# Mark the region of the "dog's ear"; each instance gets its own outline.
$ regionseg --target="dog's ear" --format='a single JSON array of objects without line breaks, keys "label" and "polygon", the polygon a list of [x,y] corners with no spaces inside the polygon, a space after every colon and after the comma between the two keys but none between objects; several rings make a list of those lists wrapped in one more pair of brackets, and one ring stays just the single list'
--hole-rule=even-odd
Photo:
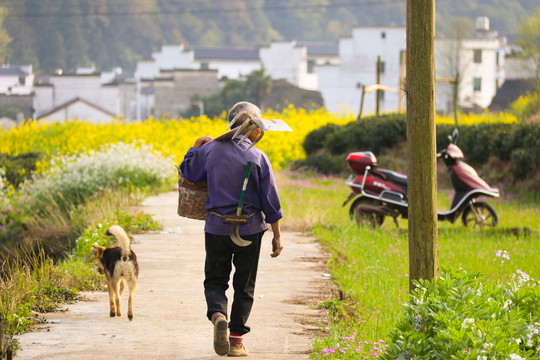
[{"label": "dog's ear", "polygon": [[92,247],[96,249],[97,253],[97,257],[101,257],[101,256],[105,250],[107,248],[98,245],[96,244],[92,244]]}]

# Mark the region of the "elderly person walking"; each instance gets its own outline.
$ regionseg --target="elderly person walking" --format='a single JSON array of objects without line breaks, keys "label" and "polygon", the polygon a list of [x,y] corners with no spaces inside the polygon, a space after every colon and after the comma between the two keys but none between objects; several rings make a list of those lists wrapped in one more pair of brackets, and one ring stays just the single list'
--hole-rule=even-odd
[{"label": "elderly person walking", "polygon": [[[243,336],[251,330],[246,324],[254,301],[254,293],[262,236],[271,226],[273,233],[271,257],[277,257],[282,251],[280,226],[279,221],[282,217],[282,211],[270,161],[264,153],[255,147],[245,151],[261,133],[261,129],[255,129],[244,142],[239,142],[244,135],[240,135],[231,140],[215,141],[208,135],[195,140],[194,147],[190,148],[180,166],[183,176],[193,182],[208,181],[208,201],[205,207],[208,211],[205,221],[205,246],[206,252],[204,288],[207,305],[207,316],[214,326],[214,350],[218,355],[239,356],[247,356],[248,352],[243,343]],[[243,199],[242,215],[248,215],[247,223],[239,226],[239,234],[242,239],[252,242],[247,246],[239,246],[230,239],[231,224],[224,221],[224,216],[236,214],[245,176],[247,176],[247,184]],[[254,104],[247,102],[239,102],[232,107],[229,113],[229,122],[236,118],[232,128],[236,128],[251,118],[260,119],[262,115],[260,109]],[[232,269],[231,263],[235,267],[233,282],[234,295],[231,311],[229,316],[226,293]]]}]

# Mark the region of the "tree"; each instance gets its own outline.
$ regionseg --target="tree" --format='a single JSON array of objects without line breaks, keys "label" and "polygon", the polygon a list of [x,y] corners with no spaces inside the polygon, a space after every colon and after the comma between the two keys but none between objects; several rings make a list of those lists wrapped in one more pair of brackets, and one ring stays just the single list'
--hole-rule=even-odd
[{"label": "tree", "polygon": [[245,87],[246,95],[246,99],[262,107],[265,100],[271,92],[272,86],[272,80],[270,76],[266,75],[263,67],[262,69],[254,71],[247,76]]},{"label": "tree", "polygon": [[540,8],[537,8],[533,15],[525,19],[522,24],[520,30],[519,37],[516,41],[516,43],[521,49],[521,56],[526,59],[531,59],[536,67],[535,72],[535,83],[536,91],[540,91]]},{"label": "tree", "polygon": [[437,61],[437,81],[441,83],[449,83],[452,89],[452,111],[454,116],[456,128],[458,125],[458,103],[460,91],[463,85],[463,75],[467,70],[469,64],[463,63],[461,54],[463,45],[463,40],[473,33],[474,29],[474,25],[471,18],[465,17],[458,17],[454,17],[454,23],[448,20],[443,23],[441,32],[448,35],[447,37],[443,35],[439,36],[436,43],[437,45],[436,53]]},{"label": "tree", "polygon": [[430,280],[438,276],[439,267],[438,258],[437,200],[436,183],[435,110],[435,63],[434,59],[435,9],[435,0],[407,0],[407,27],[406,31],[407,41],[406,71],[407,75],[407,124],[408,186],[409,208],[408,207],[410,290],[414,289],[411,281],[421,279]]},{"label": "tree", "polygon": [[11,41],[12,40],[8,33],[7,32],[4,27],[4,23],[5,17],[7,14],[8,10],[0,6],[0,58],[3,62],[7,57],[8,45]]}]

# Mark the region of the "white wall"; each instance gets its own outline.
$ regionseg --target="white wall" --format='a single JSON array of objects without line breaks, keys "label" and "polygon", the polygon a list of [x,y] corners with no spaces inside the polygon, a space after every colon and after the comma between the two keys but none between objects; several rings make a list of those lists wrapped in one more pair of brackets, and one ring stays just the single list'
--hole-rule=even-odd
[{"label": "white wall", "polygon": [[217,78],[220,79],[224,78],[231,79],[243,79],[253,71],[261,69],[261,62],[257,60],[219,60],[215,59],[217,60],[200,61],[196,63],[198,64],[197,68],[201,68],[201,63],[207,63],[210,70],[217,70]]},{"label": "white wall", "polygon": [[43,86],[35,86],[34,91],[33,106],[35,111],[34,116],[39,115],[37,114],[43,113],[53,108],[54,108],[53,103],[53,94],[54,90],[52,86],[47,85]]},{"label": "white wall", "polygon": [[166,45],[162,46],[161,51],[153,53],[152,57],[158,65],[159,69],[163,70],[186,69],[194,69],[194,52],[191,50],[186,50],[183,44],[178,45]]},{"label": "white wall", "polygon": [[[85,75],[81,76],[71,75],[65,75],[53,76],[49,79],[53,87],[52,98],[52,108],[61,105],[77,97],[81,98],[102,108],[114,114],[119,114],[121,110],[120,106],[119,91],[118,86],[102,86],[101,81],[101,76],[99,75]],[[37,109],[38,113],[49,110],[50,109]]]},{"label": "white wall", "polygon": [[[319,87],[328,110],[340,112],[344,111],[355,113],[359,112],[362,89],[362,85],[367,86],[375,84],[377,79],[376,65],[378,55],[384,63],[384,72],[381,76],[381,84],[399,90],[400,83],[401,61],[401,51],[406,49],[405,27],[368,27],[354,29],[351,38],[341,39],[339,45],[340,64],[335,67],[337,71],[328,70],[334,65],[315,66],[315,72],[318,76]],[[380,112],[397,111],[399,106],[399,93],[384,92],[380,105]],[[376,107],[376,93],[365,94],[363,114],[375,113]]]},{"label": "white wall", "polygon": [[[443,79],[454,78],[458,69],[461,80],[458,85],[458,105],[462,107],[476,107],[487,108],[490,104],[497,91],[503,84],[505,80],[504,62],[505,56],[500,38],[481,38],[463,39],[459,41],[448,39],[437,39],[435,44],[436,54],[436,63],[437,79]],[[446,112],[451,110],[452,98],[451,82],[437,82],[437,110]],[[474,57],[475,50],[481,51],[481,62],[475,62]],[[474,90],[474,78],[480,79],[480,90]]]},{"label": "white wall", "polygon": [[97,109],[81,101],[78,101],[74,103],[42,118],[39,120],[45,123],[58,122],[62,122],[70,120],[76,118],[79,120],[89,121],[99,123],[105,123],[111,120],[113,117],[100,111]]},{"label": "white wall", "polygon": [[288,42],[273,42],[268,46],[259,48],[259,56],[267,74],[274,80],[283,79],[299,87],[310,90],[316,90],[318,86],[316,74],[307,74],[308,67],[307,46],[297,46],[295,41]]}]

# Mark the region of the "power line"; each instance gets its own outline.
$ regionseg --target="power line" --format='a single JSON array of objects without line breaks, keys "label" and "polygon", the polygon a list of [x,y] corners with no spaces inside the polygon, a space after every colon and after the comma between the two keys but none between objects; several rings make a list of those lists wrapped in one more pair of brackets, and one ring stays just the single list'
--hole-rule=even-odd
[{"label": "power line", "polygon": [[[393,5],[405,4],[405,0],[368,0],[370,1],[337,3],[324,5],[309,4],[301,5],[280,5],[256,7],[247,7],[242,9],[221,7],[222,8],[194,9],[162,10],[142,10],[138,11],[134,10],[118,11],[113,11],[109,10],[85,13],[81,12],[48,13],[41,11],[34,13],[8,13],[7,17],[25,18],[46,17],[84,17],[107,16],[152,16],[190,14],[202,14],[206,13],[211,14],[237,12],[246,12],[262,11],[260,12],[299,9],[307,10],[314,9],[359,6],[366,6]],[[176,4],[165,4],[174,6]],[[122,6],[129,6],[127,5],[119,5]],[[83,5],[79,5],[81,8]]]}]

